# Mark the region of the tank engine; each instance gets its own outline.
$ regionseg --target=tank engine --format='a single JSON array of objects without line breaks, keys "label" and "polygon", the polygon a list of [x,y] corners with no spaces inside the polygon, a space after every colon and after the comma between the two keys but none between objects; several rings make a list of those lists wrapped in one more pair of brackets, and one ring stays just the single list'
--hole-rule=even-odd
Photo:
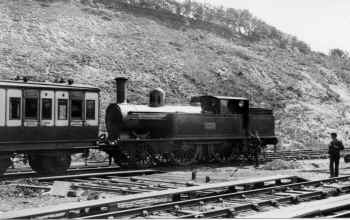
[{"label": "tank engine", "polygon": [[104,150],[109,153],[120,166],[129,167],[149,167],[159,163],[186,165],[201,161],[207,161],[216,160],[220,161],[231,160],[241,156],[250,157],[255,152],[269,144],[276,144],[277,140],[274,134],[274,118],[272,110],[260,108],[249,108],[249,99],[238,97],[214,96],[205,95],[193,97],[188,105],[165,105],[165,94],[163,90],[159,89],[152,90],[149,95],[149,105],[136,105],[127,103],[127,78],[116,78],[116,102],[109,105],[106,111],[105,121],[108,134],[108,143]]}]

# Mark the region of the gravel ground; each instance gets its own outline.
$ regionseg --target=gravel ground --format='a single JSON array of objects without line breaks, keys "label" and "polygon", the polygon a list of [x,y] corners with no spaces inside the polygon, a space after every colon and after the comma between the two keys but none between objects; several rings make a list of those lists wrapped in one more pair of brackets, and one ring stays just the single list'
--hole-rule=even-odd
[{"label": "gravel ground", "polygon": [[[227,166],[223,167],[211,166],[194,167],[181,171],[170,171],[165,174],[157,174],[151,175],[155,177],[160,177],[164,178],[187,182],[191,180],[191,172],[196,170],[197,174],[197,178],[195,182],[200,183],[205,183],[205,177],[209,176],[212,182],[216,182],[236,180],[240,180],[243,178],[248,178],[268,176],[281,175],[294,175],[302,177],[307,179],[314,180],[328,178],[329,176],[329,163],[328,159],[316,159],[318,160],[291,161],[293,167],[299,167],[294,169],[288,169],[270,170],[269,164],[263,164],[258,168],[254,168],[254,166]],[[345,164],[341,158],[340,167],[340,175],[350,175],[350,164]]]},{"label": "gravel ground", "polygon": [[[292,169],[270,170],[271,166],[282,163],[280,162],[274,162],[270,164],[262,164],[259,168],[255,168],[252,166],[221,166],[221,167],[213,165],[207,166],[198,166],[186,168],[176,168],[166,169],[168,173],[156,174],[148,176],[146,178],[154,178],[171,181],[192,182],[192,171],[196,171],[197,179],[193,182],[200,183],[204,183],[207,175],[210,177],[210,182],[217,182],[239,180],[246,178],[280,175],[294,175],[313,180],[327,178],[329,177],[328,166],[328,159],[323,159],[321,160],[292,161],[292,167],[299,167],[296,169]],[[77,201],[86,200],[89,193],[85,193],[85,197],[60,197],[48,195],[42,191],[19,188],[12,186],[5,182],[0,182],[0,212],[19,210],[24,208],[39,207]],[[340,175],[350,175],[350,164],[345,164],[343,160],[340,161]],[[25,180],[24,183],[28,183]]]}]

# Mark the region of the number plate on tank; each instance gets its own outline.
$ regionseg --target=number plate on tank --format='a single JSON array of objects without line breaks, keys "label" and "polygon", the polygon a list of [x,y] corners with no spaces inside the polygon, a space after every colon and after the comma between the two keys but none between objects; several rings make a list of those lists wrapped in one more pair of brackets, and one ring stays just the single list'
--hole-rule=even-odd
[{"label": "number plate on tank", "polygon": [[205,122],[204,125],[204,129],[207,130],[216,130],[216,123],[214,122]]}]

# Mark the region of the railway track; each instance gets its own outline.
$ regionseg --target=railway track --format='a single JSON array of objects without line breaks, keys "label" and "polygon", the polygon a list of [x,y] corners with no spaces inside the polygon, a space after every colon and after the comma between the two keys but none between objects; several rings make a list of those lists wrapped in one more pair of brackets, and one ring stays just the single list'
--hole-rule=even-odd
[{"label": "railway track", "polygon": [[[295,151],[297,150],[286,151],[266,152],[265,155],[265,161],[271,161],[277,159],[292,160],[296,160],[315,159],[324,159],[329,157],[328,153],[328,149],[321,149],[319,150],[301,150]],[[342,153],[342,155],[350,154],[350,149],[346,148]]]},{"label": "railway track", "polygon": [[86,173],[82,174],[74,174],[54,176],[37,177],[24,182],[15,180],[14,181],[8,180],[8,184],[14,186],[24,188],[30,188],[49,192],[53,195],[58,195],[65,196],[69,193],[75,192],[79,189],[114,194],[122,195],[161,190],[172,188],[176,188],[176,184],[156,184],[144,183],[148,181],[136,182],[141,178],[146,179],[145,175],[157,174],[158,173],[163,173],[162,171],[149,169],[147,170],[115,171]]},{"label": "railway track", "polygon": [[[99,172],[100,173],[105,172],[122,171],[121,167],[115,166],[93,166],[95,167],[90,166],[88,167],[82,166],[78,167],[74,167],[68,170],[64,175],[74,175],[91,173],[95,173]],[[11,169],[7,172],[4,175],[0,176],[0,181],[27,178],[36,178],[47,177],[47,175],[39,174],[31,170],[31,169],[22,168],[20,169]]]},{"label": "railway track", "polygon": [[[84,217],[85,218],[107,218],[111,217],[115,218],[122,217],[134,218],[139,217],[159,218],[163,217],[172,218],[230,218],[234,217],[238,218],[254,216],[255,214],[297,204],[308,201],[323,199],[332,196],[340,196],[350,192],[350,176],[337,178],[314,181],[310,181],[299,183],[292,183],[287,185],[266,187],[259,189],[246,190],[239,192],[233,192],[224,194],[214,195],[180,201],[174,201],[166,203],[161,203],[156,205],[106,212],[108,213],[97,214]],[[299,217],[309,217],[301,215]],[[286,218],[283,215],[279,217]],[[282,209],[281,213],[285,213]]]},{"label": "railway track", "polygon": [[[76,203],[65,204],[49,207],[25,210],[20,210],[1,214],[0,218],[56,218],[106,218],[113,217],[118,218],[155,217],[162,218],[166,217],[175,218],[195,217],[205,214],[204,209],[210,203],[218,205],[218,208],[222,208],[223,203],[232,205],[236,199],[240,199],[242,203],[246,198],[242,198],[250,195],[254,192],[258,192],[265,189],[271,191],[271,188],[290,186],[296,184],[306,183],[306,180],[295,176],[278,176],[272,177],[255,178],[250,180],[245,180],[206,184],[196,186],[178,187],[180,188],[162,190],[115,197],[107,199],[101,199]],[[203,215],[205,217],[211,217],[211,215]],[[198,212],[202,209],[203,213]]]},{"label": "railway track", "polygon": [[[206,184],[198,186],[187,187],[122,196],[117,198],[103,199],[78,203],[65,204],[51,207],[15,211],[1,214],[0,218],[40,218],[45,217],[56,218],[84,218],[91,219],[114,218],[195,218],[201,217],[206,218],[234,218],[266,216],[263,212],[270,213],[277,212],[282,213],[284,219],[287,216],[285,210],[292,209],[297,206],[304,207],[313,207],[313,209],[320,210],[320,206],[311,205],[307,206],[311,201],[315,204],[327,204],[331,207],[322,208],[323,212],[310,212],[306,210],[303,215],[300,214],[295,217],[321,216],[322,213],[333,213],[334,216],[348,216],[350,214],[340,208],[349,207],[350,201],[350,196],[346,194],[350,192],[350,176],[341,177],[314,181],[307,181],[294,176],[281,176],[279,177],[240,181]],[[346,202],[334,203],[334,201],[343,201],[346,197]]]},{"label": "railway track", "polygon": [[250,216],[252,218],[262,218],[266,219],[275,218],[346,218],[350,217],[350,196],[348,193],[347,195],[343,195],[326,199],[320,201],[316,201],[310,202],[306,204],[302,204],[271,211]]}]

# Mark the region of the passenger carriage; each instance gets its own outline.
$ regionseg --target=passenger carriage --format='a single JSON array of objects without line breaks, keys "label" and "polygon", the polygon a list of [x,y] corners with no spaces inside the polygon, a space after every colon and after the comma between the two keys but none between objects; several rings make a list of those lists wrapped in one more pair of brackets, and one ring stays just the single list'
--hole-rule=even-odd
[{"label": "passenger carriage", "polygon": [[40,173],[60,173],[65,171],[70,165],[71,160],[70,155],[74,152],[80,152],[94,144],[98,135],[99,123],[99,89],[92,86],[75,84],[70,80],[66,83],[32,82],[26,79],[22,80],[0,80],[0,174],[4,172],[10,164],[10,156],[14,153],[24,153],[28,157],[29,163],[34,170]]}]

